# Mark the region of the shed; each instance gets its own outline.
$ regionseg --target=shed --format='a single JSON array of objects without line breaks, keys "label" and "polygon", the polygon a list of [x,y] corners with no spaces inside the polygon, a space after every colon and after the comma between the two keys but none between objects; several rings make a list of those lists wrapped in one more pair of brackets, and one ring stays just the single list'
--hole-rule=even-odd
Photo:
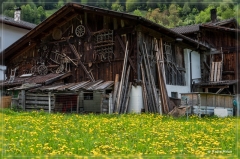
[{"label": "shed", "polygon": [[36,89],[32,86],[27,88],[23,86],[13,88],[8,90],[25,90],[20,93],[18,99],[18,107],[24,110],[38,110],[42,109],[46,111],[53,112],[61,112],[65,113],[70,112],[77,112],[75,113],[83,112],[90,113],[88,112],[101,113],[108,113],[113,111],[110,105],[111,110],[109,109],[109,105],[111,101],[109,102],[112,90],[114,89],[112,88],[114,81],[107,81],[99,80],[95,82],[85,81],[77,83],[73,83],[54,85],[43,86],[35,85]]}]

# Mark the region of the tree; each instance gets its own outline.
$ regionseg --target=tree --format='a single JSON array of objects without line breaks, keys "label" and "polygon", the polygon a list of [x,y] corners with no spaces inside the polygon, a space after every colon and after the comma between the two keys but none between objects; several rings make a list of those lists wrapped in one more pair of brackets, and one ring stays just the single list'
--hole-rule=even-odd
[{"label": "tree", "polygon": [[138,9],[138,7],[142,6],[140,5],[141,3],[140,2],[142,1],[138,0],[126,0],[126,12],[131,12],[135,10],[136,9]]},{"label": "tree", "polygon": [[112,10],[117,11],[123,12],[124,10],[124,8],[121,4],[117,3],[113,3],[111,7]]},{"label": "tree", "polygon": [[146,4],[148,9],[151,9],[149,8],[153,9],[158,7],[156,1],[154,0],[147,0]]},{"label": "tree", "polygon": [[59,0],[57,4],[56,5],[57,10],[58,9],[64,6],[64,1],[63,0]]},{"label": "tree", "polygon": [[186,16],[187,15],[191,12],[191,9],[188,3],[189,2],[185,2],[183,7],[182,10],[182,15]]},{"label": "tree", "polygon": [[39,6],[37,9],[39,21],[41,22],[46,19],[46,13],[42,6]]},{"label": "tree", "polygon": [[179,23],[181,23],[181,19],[179,17],[179,12],[181,8],[176,4],[171,4],[169,7],[169,18],[168,16],[169,20],[169,26],[167,27],[172,27],[179,26]]},{"label": "tree", "polygon": [[195,19],[195,23],[200,24],[198,23],[202,23],[209,22],[211,19],[211,17],[210,10],[216,7],[212,4],[209,5],[209,6],[199,13],[200,14],[196,16]]},{"label": "tree", "polygon": [[7,2],[3,2],[0,8],[0,14],[4,13],[6,16],[8,14],[6,10],[14,10],[14,9],[16,6],[15,2],[13,1],[15,0],[10,0]]},{"label": "tree", "polygon": [[38,24],[42,22],[42,21],[46,19],[46,15],[45,11],[42,6],[38,7],[38,8],[35,6],[30,6],[30,4],[26,4],[28,5],[22,5],[21,7],[22,11],[21,14],[21,18],[25,21],[32,22],[30,23]]},{"label": "tree", "polygon": [[142,12],[138,9],[137,9],[135,10],[134,10],[133,14],[137,16],[143,16]]},{"label": "tree", "polygon": [[226,19],[230,18],[235,17],[235,14],[233,6],[229,4],[220,4],[219,8],[218,6],[217,9],[217,13],[221,19]]}]

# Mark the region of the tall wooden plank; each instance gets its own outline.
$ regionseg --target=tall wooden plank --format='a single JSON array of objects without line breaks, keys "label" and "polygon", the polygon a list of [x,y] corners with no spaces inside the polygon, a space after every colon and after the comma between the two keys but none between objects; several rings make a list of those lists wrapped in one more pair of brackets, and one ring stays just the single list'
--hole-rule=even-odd
[{"label": "tall wooden plank", "polygon": [[114,111],[115,107],[116,97],[118,91],[119,81],[119,74],[116,74],[115,79],[114,86],[113,99],[112,100],[113,104],[112,102],[113,109]]},{"label": "tall wooden plank", "polygon": [[148,111],[148,103],[147,102],[148,98],[146,86],[145,78],[145,74],[144,73],[142,64],[140,65],[142,77],[142,87],[143,101],[144,106],[146,114]]},{"label": "tall wooden plank", "polygon": [[214,80],[212,81],[216,81],[217,75],[217,64],[218,66],[217,62],[214,62]]},{"label": "tall wooden plank", "polygon": [[130,71],[130,66],[128,66],[128,69],[126,75],[126,79],[124,81],[123,87],[124,85],[122,100],[121,98],[122,102],[121,101],[122,104],[120,105],[120,109],[121,111],[119,112],[124,113],[124,108],[126,100],[126,96],[128,87],[128,83]]},{"label": "tall wooden plank", "polygon": [[164,61],[163,49],[163,45],[162,38],[160,38],[159,41],[159,45],[160,49],[159,47],[160,54],[158,55],[161,57],[159,57],[161,69],[162,71],[164,82],[166,84],[165,70]]},{"label": "tall wooden plank", "polygon": [[214,81],[214,65],[215,67],[214,62],[211,63],[211,67],[210,80],[213,81]]},{"label": "tall wooden plank", "polygon": [[222,62],[218,62],[217,73],[218,71],[217,76],[218,74],[217,79],[217,81],[220,81],[221,79],[221,73],[222,75],[221,68]]},{"label": "tall wooden plank", "polygon": [[124,78],[126,70],[127,61],[128,57],[128,40],[126,43],[125,56],[123,66],[122,72],[121,79],[118,91],[116,103],[116,108],[115,112],[118,113],[119,113],[120,109],[122,94],[122,87],[124,82]]},{"label": "tall wooden plank", "polygon": [[129,82],[128,90],[126,98],[126,102],[124,108],[125,106],[124,113],[126,113],[128,108],[130,97],[130,95],[132,87],[132,82]]},{"label": "tall wooden plank", "polygon": [[22,108],[25,112],[26,106],[25,98],[26,98],[25,94],[25,90],[21,90],[21,94],[22,104]]}]

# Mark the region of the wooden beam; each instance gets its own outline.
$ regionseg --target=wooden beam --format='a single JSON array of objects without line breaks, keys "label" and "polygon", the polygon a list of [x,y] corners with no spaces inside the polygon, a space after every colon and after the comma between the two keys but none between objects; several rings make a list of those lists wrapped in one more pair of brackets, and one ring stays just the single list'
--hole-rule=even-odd
[{"label": "wooden beam", "polygon": [[[123,51],[124,51],[124,47],[125,49],[123,42],[118,34],[116,34],[116,36],[118,40]],[[128,58],[128,60],[135,74],[136,72],[137,74],[137,71],[135,67],[134,68],[134,64],[132,60],[130,59],[132,58]]]},{"label": "wooden beam", "polygon": [[202,88],[229,88],[229,85],[223,85],[225,86],[219,85],[211,85],[207,86],[199,86]]},{"label": "wooden beam", "polygon": [[114,87],[113,97],[112,102],[113,102],[112,107],[113,105],[113,111],[115,108],[116,96],[118,91],[119,81],[119,74],[116,74],[115,78]]}]

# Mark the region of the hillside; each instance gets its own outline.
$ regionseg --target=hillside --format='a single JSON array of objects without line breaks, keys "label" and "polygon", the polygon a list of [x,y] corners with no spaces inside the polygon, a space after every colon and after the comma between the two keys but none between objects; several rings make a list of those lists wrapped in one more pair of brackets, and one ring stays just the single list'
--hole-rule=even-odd
[{"label": "hillside", "polygon": [[[154,22],[162,25],[169,28],[180,26],[202,23],[210,21],[210,11],[213,7],[217,9],[217,15],[219,20],[226,19],[234,17],[240,21],[240,12],[237,12],[239,5],[239,0],[227,0],[224,2],[220,1],[216,1],[213,3],[206,2],[204,1],[200,3],[195,0],[190,1],[192,2],[184,2],[177,0],[169,0],[171,1],[162,0],[158,2],[151,0],[144,1],[140,0],[119,0],[115,1],[111,0],[104,1],[102,0],[98,0],[93,2],[88,0],[80,0],[78,2],[86,5],[90,5],[107,9],[117,11],[125,12],[136,15],[144,17]],[[2,0],[4,1],[0,10],[1,14],[8,16],[13,17],[15,7],[21,7],[22,11],[21,18],[26,21],[37,24],[41,23],[45,19],[55,12],[57,10],[62,7],[66,3],[74,1],[72,0],[52,0],[48,1],[44,0],[39,1],[35,0],[30,0],[23,2],[20,0]]]}]

